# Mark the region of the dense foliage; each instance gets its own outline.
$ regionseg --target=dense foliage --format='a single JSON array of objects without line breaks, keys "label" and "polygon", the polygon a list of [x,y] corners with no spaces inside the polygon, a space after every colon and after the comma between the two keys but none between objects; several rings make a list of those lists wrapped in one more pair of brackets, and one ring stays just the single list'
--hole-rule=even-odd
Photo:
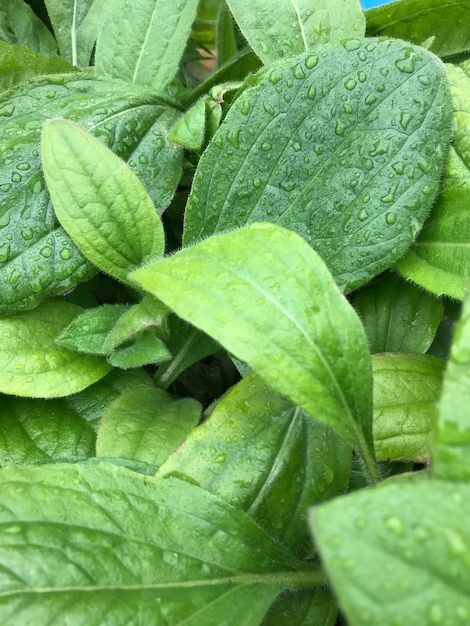
[{"label": "dense foliage", "polygon": [[470,221],[465,214],[470,197],[470,0],[403,0],[364,12],[356,0],[48,0],[44,3],[2,0],[0,20],[0,623],[7,625],[235,625],[464,625],[470,623],[470,294]]}]

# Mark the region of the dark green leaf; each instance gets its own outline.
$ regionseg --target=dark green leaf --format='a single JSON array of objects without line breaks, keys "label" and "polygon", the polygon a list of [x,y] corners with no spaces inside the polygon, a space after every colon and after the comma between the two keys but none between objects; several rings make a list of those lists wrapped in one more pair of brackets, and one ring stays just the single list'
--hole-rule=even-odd
[{"label": "dark green leaf", "polygon": [[367,287],[354,298],[353,305],[363,322],[369,343],[371,353],[390,352],[408,352],[425,353],[432,343],[443,315],[443,306],[441,301],[414,285],[407,283],[398,277],[393,275],[385,278],[379,282]]},{"label": "dark green leaf", "polygon": [[172,141],[189,149],[196,150],[200,150],[203,144],[205,132],[206,114],[206,99],[200,99],[180,118],[170,131],[168,135],[168,140]]},{"label": "dark green leaf", "polygon": [[435,480],[425,480],[408,484],[403,481],[390,482],[378,488],[363,490],[321,506],[311,512],[312,526],[329,578],[350,626],[394,626],[398,624],[418,626],[467,624],[470,614],[470,571],[468,564],[470,557],[470,528],[468,522],[470,514],[470,486]]},{"label": "dark green leaf", "polygon": [[171,359],[171,354],[154,329],[146,329],[135,335],[131,340],[120,345],[108,356],[108,362],[114,366],[125,369],[139,367],[149,364],[158,363]]},{"label": "dark green leaf", "polygon": [[270,608],[262,623],[262,626],[333,626],[336,624],[336,619],[338,611],[334,597],[329,589],[320,587],[298,591],[294,593],[288,591],[281,595]]},{"label": "dark green leaf", "polygon": [[200,419],[201,407],[195,400],[189,398],[176,400],[160,389],[142,387],[126,392],[108,408],[101,421],[97,437],[96,448],[97,457],[119,457],[144,462],[150,465],[161,465],[167,458],[184,440]]},{"label": "dark green leaf", "polygon": [[46,55],[52,55],[57,53],[57,45],[52,35],[45,25],[36,15],[28,4],[22,0],[2,0],[0,11],[0,40],[4,41],[10,44],[20,44],[29,48],[36,52]]},{"label": "dark green leaf", "polygon": [[349,291],[365,283],[404,253],[421,227],[435,196],[451,130],[451,106],[444,67],[438,59],[423,49],[402,42],[365,39],[322,48],[267,68],[248,80],[245,89],[232,106],[218,132],[200,160],[186,211],[184,242],[191,243],[199,238],[256,221],[271,221],[299,233],[318,251],[329,267],[341,289]]}]

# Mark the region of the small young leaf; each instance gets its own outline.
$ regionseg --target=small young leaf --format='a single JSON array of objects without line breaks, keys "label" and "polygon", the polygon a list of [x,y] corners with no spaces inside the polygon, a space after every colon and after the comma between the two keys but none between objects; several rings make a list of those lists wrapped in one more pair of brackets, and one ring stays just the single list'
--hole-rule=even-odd
[{"label": "small young leaf", "polygon": [[102,418],[96,441],[96,453],[98,457],[119,457],[142,462],[155,466],[161,465],[167,458],[185,439],[190,431],[195,428],[200,418],[201,406],[195,400],[188,398],[176,400],[160,389],[144,387],[127,391],[108,409]]},{"label": "small young leaf", "polygon": [[55,120],[45,125],[42,137],[42,160],[45,178],[57,217],[82,253],[101,270],[126,283],[128,272],[149,259],[162,255],[164,250],[164,237],[163,228],[154,206],[142,184],[122,160],[115,155],[98,140],[75,124],[64,120]]},{"label": "small young leaf", "polygon": [[25,626],[34,622],[38,624],[82,623],[85,608],[87,626],[143,624],[148,625],[185,623],[191,625],[257,626],[274,598],[285,588],[302,588],[325,581],[316,567],[296,560],[267,536],[248,515],[194,485],[171,478],[160,480],[103,462],[98,465],[74,464],[3,469],[0,475],[0,554],[4,563],[0,604],[0,622],[5,626]]},{"label": "small young leaf", "polygon": [[199,162],[185,214],[184,243],[258,221],[269,221],[293,230],[303,236],[323,258],[342,290],[351,291],[391,265],[410,245],[428,213],[438,189],[441,171],[451,132],[452,114],[444,66],[438,59],[423,49],[398,41],[364,39],[324,47],[276,64],[247,79],[244,90],[233,104],[224,121]]},{"label": "small young leaf", "polygon": [[57,345],[83,353],[106,355],[112,350],[105,350],[105,341],[110,331],[125,311],[129,310],[130,307],[125,305],[113,305],[109,304],[98,308],[88,310],[76,317],[68,327],[57,337],[56,341]]},{"label": "small young leaf", "polygon": [[54,340],[63,330],[82,310],[78,306],[62,301],[46,301],[37,308],[9,318],[0,319],[0,392],[26,397],[50,398],[70,395],[84,389],[103,377],[111,368],[104,359],[94,356],[82,355],[58,346]]},{"label": "small young leaf", "polygon": [[397,2],[389,3],[366,12],[368,34],[372,36],[391,37],[402,39],[419,45],[430,40],[431,44],[430,48],[433,53],[441,57],[449,56],[470,50],[470,39],[469,0],[463,0],[416,0],[402,0]]},{"label": "small young leaf", "polygon": [[311,512],[311,520],[315,539],[336,595],[350,626],[412,624],[416,626],[427,626],[438,623],[449,625],[465,624],[470,614],[470,571],[468,564],[470,557],[470,528],[468,521],[470,514],[470,485],[460,485],[438,480],[425,480],[412,484],[391,482],[375,489],[366,489],[322,505]]},{"label": "small young leaf", "polygon": [[445,373],[442,392],[438,407],[438,417],[435,428],[432,450],[433,456],[433,472],[436,477],[451,480],[470,480],[470,412],[468,402],[470,391],[470,295],[467,294],[462,313],[462,317],[455,329],[454,338],[448,365]]},{"label": "small young leaf", "polygon": [[441,301],[414,285],[407,283],[395,275],[391,275],[359,292],[353,300],[353,305],[363,322],[369,343],[371,353],[394,352],[422,353],[426,352],[432,343],[443,315],[444,309]]},{"label": "small young leaf", "polygon": [[374,385],[374,424],[373,428],[377,460],[410,461],[421,463],[429,461],[432,426],[435,415],[435,406],[440,394],[445,361],[432,356],[416,354],[385,354],[372,357]]},{"label": "small young leaf", "polygon": [[320,421],[335,428],[344,435],[366,455],[371,455],[371,367],[366,337],[359,320],[350,305],[340,294],[320,257],[296,234],[271,224],[263,223],[250,226],[234,232],[210,238],[171,257],[146,265],[131,274],[131,278],[168,305],[181,317],[210,335],[236,356],[247,363],[275,389],[284,394]]},{"label": "small young leaf", "polygon": [[227,3],[241,30],[255,52],[265,64],[312,49],[319,44],[336,42],[345,39],[363,37],[365,33],[365,19],[358,0],[317,0],[314,4],[308,0],[279,0],[275,2],[267,3],[262,0],[227,0]]},{"label": "small young leaf", "polygon": [[108,6],[113,4],[112,0],[56,0],[45,0],[48,14],[58,43],[61,56],[67,59],[75,66],[84,67],[90,65],[90,59],[95,43],[98,29],[104,26],[104,16]]},{"label": "small young leaf", "polygon": [[2,0],[0,11],[0,40],[10,44],[19,44],[27,47],[34,51],[47,56],[52,55],[57,53],[57,45],[51,33],[46,26],[37,16],[29,5],[22,0]]},{"label": "small young leaf", "polygon": [[169,360],[172,356],[166,346],[158,336],[155,330],[151,328],[146,329],[135,335],[131,340],[120,345],[108,356],[107,360],[111,365],[125,369],[139,367],[149,364],[158,363]]},{"label": "small young leaf", "polygon": [[252,374],[233,387],[227,395],[219,402],[209,418],[189,435],[183,445],[158,469],[161,476],[173,474],[198,485],[248,512],[269,535],[290,548],[299,556],[306,558],[311,557],[312,549],[307,531],[306,513],[309,506],[330,498],[345,489],[348,481],[351,461],[350,446],[332,430],[315,420],[284,397],[275,393],[256,376]]},{"label": "small young leaf", "polygon": [[337,604],[331,591],[325,587],[312,587],[314,588],[292,592],[288,591],[283,594],[273,603],[260,626],[333,626],[337,623],[336,621],[338,610]]},{"label": "small young leaf", "polygon": [[76,69],[63,58],[56,56],[47,57],[35,52],[27,47],[19,45],[10,45],[0,40],[0,65],[1,69],[0,80],[0,91],[8,89],[37,75],[46,74],[56,74],[74,71]]},{"label": "small young leaf", "polygon": [[204,98],[197,101],[177,122],[170,131],[168,135],[168,140],[193,150],[200,150],[204,141],[206,118],[206,101]]},{"label": "small young leaf", "polygon": [[182,0],[176,3],[171,0],[140,0],[138,6],[128,0],[113,0],[106,18],[106,22],[99,32],[97,40],[95,62],[97,71],[118,79],[163,90],[175,75],[196,15],[198,0]]}]

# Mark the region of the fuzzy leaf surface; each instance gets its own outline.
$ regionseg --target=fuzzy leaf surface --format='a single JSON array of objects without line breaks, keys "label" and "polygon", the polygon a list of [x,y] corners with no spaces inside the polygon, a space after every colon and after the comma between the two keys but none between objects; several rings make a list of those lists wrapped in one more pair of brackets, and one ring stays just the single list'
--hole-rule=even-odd
[{"label": "fuzzy leaf surface", "polygon": [[181,448],[171,455],[158,471],[161,476],[174,475],[199,485],[245,511],[272,537],[289,547],[301,557],[308,558],[312,552],[306,524],[306,514],[308,507],[332,497],[344,489],[348,483],[351,460],[350,446],[331,429],[321,424],[285,398],[275,393],[257,375],[251,374],[236,385],[218,404],[210,416],[202,425],[191,432]]},{"label": "fuzzy leaf surface", "polygon": [[425,353],[432,344],[444,311],[441,301],[416,286],[406,282],[395,275],[391,275],[359,292],[353,300],[353,305],[363,322],[369,343],[371,353],[392,352]]},{"label": "fuzzy leaf surface", "polygon": [[0,11],[0,40],[10,44],[18,44],[26,46],[36,52],[46,55],[52,55],[57,53],[57,45],[51,33],[44,23],[39,19],[28,4],[22,0],[2,0]]},{"label": "fuzzy leaf surface", "polygon": [[464,624],[470,614],[470,570],[468,566],[470,555],[470,532],[468,522],[470,511],[470,485],[437,480],[422,480],[408,485],[405,481],[390,482],[378,488],[362,490],[323,505],[311,513],[311,525],[331,583],[350,625],[378,624],[392,626],[398,623],[425,626],[432,624]]},{"label": "fuzzy leaf surface", "polygon": [[53,467],[6,468],[0,475],[0,561],[2,565],[2,593],[0,597],[0,619],[5,626],[25,626],[32,621],[57,626],[67,620],[75,624],[83,623],[84,606],[87,626],[126,626],[133,622],[152,626],[164,623],[217,624],[256,626],[275,597],[287,586],[300,587],[315,583],[320,577],[317,570],[296,560],[276,544],[244,513],[196,486],[174,479],[160,480],[103,462],[99,465],[57,465]]},{"label": "fuzzy leaf surface", "polygon": [[321,258],[295,233],[268,223],[250,225],[231,233],[210,238],[163,260],[148,264],[131,274],[131,278],[174,310],[176,314],[211,336],[241,360],[247,362],[271,387],[284,394],[319,420],[335,428],[364,451],[371,445],[371,366],[366,338],[359,320],[352,308],[339,292]]},{"label": "fuzzy leaf surface", "polygon": [[435,416],[435,405],[440,395],[445,365],[445,361],[436,357],[418,354],[400,354],[377,355],[372,358],[374,385],[374,437],[377,459],[381,461],[413,461],[417,463],[429,462],[432,427]]},{"label": "fuzzy leaf surface", "polygon": [[335,42],[344,39],[363,37],[365,32],[365,18],[359,3],[354,0],[319,0],[314,3],[304,0],[280,0],[276,2],[267,3],[262,0],[227,0],[227,4],[249,44],[262,61],[266,64],[310,50],[320,44]]},{"label": "fuzzy leaf surface", "polygon": [[177,3],[172,0],[140,0],[138,4],[129,0],[114,0],[106,19],[106,27],[101,29],[97,41],[95,63],[97,71],[126,82],[148,86],[161,90],[174,78],[196,15],[198,0],[183,0]]},{"label": "fuzzy leaf surface", "polygon": [[56,215],[63,227],[86,258],[103,271],[126,283],[128,272],[152,258],[163,255],[165,245],[163,226],[154,206],[141,182],[125,163],[98,140],[77,125],[65,120],[57,120],[47,123],[43,130],[41,146],[44,175]]},{"label": "fuzzy leaf surface", "polygon": [[295,231],[305,238],[323,258],[342,290],[349,291],[367,282],[405,252],[421,227],[435,197],[451,131],[452,113],[444,66],[438,59],[423,49],[398,41],[365,39],[325,46],[266,68],[247,80],[244,90],[232,106],[223,123],[201,158],[195,176],[185,215],[184,242],[191,243],[199,238],[257,221],[270,221]]},{"label": "fuzzy leaf surface", "polygon": [[[406,40],[418,45],[429,42],[431,51],[438,56],[443,57],[454,55],[470,50],[470,4],[469,0],[414,0],[401,0],[372,9],[366,12],[368,34],[372,36],[392,37]],[[453,28],[448,28],[451,23]]]},{"label": "fuzzy leaf surface", "polygon": [[47,296],[60,294],[92,276],[96,270],[78,250],[64,230],[59,225],[46,189],[40,163],[40,137],[43,124],[51,119],[66,118],[79,123],[96,136],[128,164],[139,177],[161,213],[172,199],[181,174],[182,149],[166,141],[169,126],[179,116],[175,111],[160,101],[153,93],[118,82],[97,78],[88,72],[40,77],[12,90],[0,104],[2,131],[0,139],[0,152],[3,156],[0,165],[0,225],[2,237],[0,245],[0,315],[7,315],[19,310],[33,307]]},{"label": "fuzzy leaf surface", "polygon": [[99,357],[79,354],[56,345],[55,339],[70,322],[83,310],[79,307],[68,302],[51,300],[43,303],[36,309],[18,314],[9,318],[0,319],[0,392],[25,397],[49,398],[69,395],[80,391],[102,378],[109,371],[110,367],[105,360]]},{"label": "fuzzy leaf surface", "polygon": [[201,406],[192,398],[174,399],[162,389],[148,388],[130,390],[121,396],[104,414],[97,436],[96,451],[98,457],[119,457],[147,463],[149,465],[160,466],[167,458],[185,439],[191,430],[195,428],[200,418]]}]

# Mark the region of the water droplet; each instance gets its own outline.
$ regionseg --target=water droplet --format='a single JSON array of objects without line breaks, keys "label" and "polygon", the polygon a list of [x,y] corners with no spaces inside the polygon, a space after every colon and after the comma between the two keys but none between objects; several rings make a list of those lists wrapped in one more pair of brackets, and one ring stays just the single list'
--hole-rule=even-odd
[{"label": "water droplet", "polygon": [[335,134],[341,136],[343,135],[347,127],[347,125],[343,122],[341,120],[337,120],[335,127]]},{"label": "water droplet", "polygon": [[40,253],[44,258],[49,258],[52,254],[52,248],[49,246],[43,246],[45,247],[41,248]]},{"label": "water droplet", "polygon": [[363,208],[359,211],[358,215],[358,219],[361,221],[365,221],[370,216],[365,208]]},{"label": "water droplet", "polygon": [[295,187],[295,183],[291,182],[287,182],[283,181],[284,182],[280,182],[279,185],[281,188],[287,192],[292,192]]},{"label": "water droplet", "polygon": [[263,102],[263,106],[265,110],[268,114],[273,115],[275,114],[275,110],[274,108],[269,102],[265,101]]},{"label": "water droplet", "polygon": [[71,253],[70,249],[66,248],[63,248],[60,252],[60,256],[63,260],[67,260],[71,258]]},{"label": "water droplet", "polygon": [[395,516],[389,516],[385,521],[387,527],[395,533],[401,536],[405,534],[405,529],[402,521],[399,517]]},{"label": "water droplet", "polygon": [[214,144],[215,144],[217,148],[221,149],[223,145],[223,140],[221,136],[217,136],[214,140]]},{"label": "water droplet", "polygon": [[407,50],[404,58],[395,62],[396,67],[402,72],[407,73],[412,73],[414,70],[416,62],[416,55],[411,50]]},{"label": "water droplet", "polygon": [[13,285],[17,283],[21,277],[21,275],[19,271],[15,269],[11,274],[8,281],[10,283],[9,284]]},{"label": "water droplet", "polygon": [[292,70],[292,72],[295,78],[300,79],[301,79],[305,78],[305,74],[300,64],[297,64]]},{"label": "water droplet", "polygon": [[0,184],[0,190],[5,193],[7,193],[12,187],[11,183]]},{"label": "water droplet", "polygon": [[13,172],[11,176],[11,180],[16,183],[18,183],[22,181],[22,176],[17,172]]},{"label": "water droplet", "polygon": [[305,58],[305,64],[306,68],[310,70],[314,68],[318,63],[319,60],[317,56],[314,55],[310,55]]},{"label": "water droplet", "polygon": [[15,110],[15,106],[13,105],[9,105],[2,107],[0,110],[0,116],[10,117],[14,114]]},{"label": "water droplet", "polygon": [[380,69],[380,73],[385,77],[387,76],[389,72],[389,68],[387,67],[383,67]]},{"label": "water droplet", "polygon": [[139,157],[139,162],[142,164],[146,164],[148,163],[148,159],[147,156],[143,155],[142,155],[140,156]]},{"label": "water droplet", "polygon": [[263,142],[261,145],[261,150],[267,152],[265,151],[270,151],[272,148],[272,144],[268,142]]},{"label": "water droplet", "polygon": [[258,177],[257,177],[253,179],[253,185],[256,189],[257,188],[261,187],[261,179]]},{"label": "water droplet", "polygon": [[344,84],[345,88],[350,91],[354,89],[356,87],[357,83],[354,79],[350,78],[346,80]]},{"label": "water droplet", "polygon": [[397,214],[393,212],[387,212],[385,216],[385,220],[388,225],[391,225],[395,223],[397,219]]},{"label": "water droplet", "polygon": [[418,79],[421,84],[425,86],[429,86],[431,84],[429,78],[425,76],[421,75],[417,77],[419,78]]},{"label": "water droplet", "polygon": [[365,99],[365,103],[369,106],[374,105],[377,100],[377,96],[376,96],[372,94],[368,94]]},{"label": "water droplet", "polygon": [[231,143],[233,147],[238,149],[239,147],[239,139],[240,129],[238,128],[234,130],[229,130],[229,131],[227,135],[227,140]]},{"label": "water droplet", "polygon": [[400,116],[400,124],[404,131],[405,130],[406,130],[409,124],[414,118],[415,117],[411,114],[407,113],[402,113]]},{"label": "water droplet", "polygon": [[10,253],[10,244],[6,243],[2,244],[4,245],[0,245],[0,263],[3,263],[7,261],[9,257]]},{"label": "water droplet", "polygon": [[31,167],[32,166],[28,163],[24,162],[18,165],[17,168],[18,169],[22,171],[26,171],[30,169]]},{"label": "water droplet", "polygon": [[362,43],[361,41],[352,39],[352,40],[347,41],[342,44],[345,50],[348,51],[354,51],[361,47]]},{"label": "water droplet", "polygon": [[34,233],[31,227],[24,227],[23,229],[22,227],[21,235],[24,240],[30,240],[34,237],[33,236]]},{"label": "water droplet", "polygon": [[364,50],[360,50],[357,55],[360,60],[364,62],[367,60],[367,56]]},{"label": "water droplet", "polygon": [[251,104],[248,98],[247,97],[243,99],[241,105],[241,113],[244,115],[248,115],[249,112],[251,107]]},{"label": "water droplet", "polygon": [[402,175],[403,174],[405,169],[405,165],[403,163],[399,162],[396,162],[392,164],[392,166],[393,170],[397,173],[396,174]]},{"label": "water droplet", "polygon": [[432,167],[432,165],[431,161],[424,160],[422,157],[418,162],[418,166],[421,170],[424,173],[428,173]]}]

